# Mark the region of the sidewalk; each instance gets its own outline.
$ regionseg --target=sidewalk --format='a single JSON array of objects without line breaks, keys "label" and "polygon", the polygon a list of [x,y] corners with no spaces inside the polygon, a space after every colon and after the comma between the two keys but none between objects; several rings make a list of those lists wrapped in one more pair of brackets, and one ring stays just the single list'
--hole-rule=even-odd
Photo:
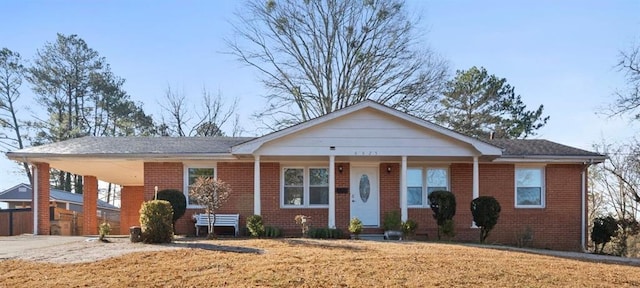
[{"label": "sidewalk", "polygon": [[469,244],[464,244],[466,245],[475,247],[511,251],[544,255],[563,258],[579,260],[602,263],[636,266],[640,266],[640,258],[628,258],[615,256],[594,254],[590,253],[575,252],[559,251],[528,248],[521,248],[506,246],[489,245]]}]

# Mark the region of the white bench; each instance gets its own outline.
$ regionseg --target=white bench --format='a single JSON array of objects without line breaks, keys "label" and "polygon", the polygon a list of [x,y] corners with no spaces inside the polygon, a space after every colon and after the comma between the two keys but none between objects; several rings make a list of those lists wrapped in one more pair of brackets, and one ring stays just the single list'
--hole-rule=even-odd
[{"label": "white bench", "polygon": [[[214,214],[215,216],[214,227],[234,227],[235,236],[238,236],[239,230],[239,214]],[[196,230],[196,236],[199,236],[199,227],[203,226],[209,228],[209,214],[203,213],[201,214],[197,214],[195,218],[196,220],[195,226]]]}]

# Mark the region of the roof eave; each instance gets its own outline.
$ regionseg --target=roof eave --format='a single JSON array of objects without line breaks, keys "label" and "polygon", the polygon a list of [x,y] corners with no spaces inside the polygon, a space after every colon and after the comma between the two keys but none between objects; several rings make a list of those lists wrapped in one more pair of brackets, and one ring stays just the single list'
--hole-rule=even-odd
[{"label": "roof eave", "polygon": [[89,159],[93,158],[102,159],[125,160],[129,160],[133,159],[138,160],[182,160],[186,159],[191,160],[209,160],[213,159],[220,160],[233,160],[238,158],[230,153],[189,153],[169,154],[165,153],[161,154],[149,153],[135,153],[99,154],[67,154],[45,153],[23,153],[9,152],[5,155],[11,160],[22,162],[29,162],[29,159],[58,159],[62,158],[69,159],[75,158],[76,159]]},{"label": "roof eave", "polygon": [[544,162],[567,163],[575,163],[592,164],[596,164],[604,162],[608,157],[601,155],[595,155],[591,156],[587,155],[503,155],[503,156],[492,161],[495,162],[510,163],[523,162]]}]

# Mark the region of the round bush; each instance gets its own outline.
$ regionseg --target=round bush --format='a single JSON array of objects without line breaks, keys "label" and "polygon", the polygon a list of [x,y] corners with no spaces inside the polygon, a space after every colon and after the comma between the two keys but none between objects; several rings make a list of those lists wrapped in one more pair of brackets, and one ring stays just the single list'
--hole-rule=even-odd
[{"label": "round bush", "polygon": [[480,233],[480,242],[484,243],[489,233],[497,223],[501,209],[499,202],[492,196],[481,196],[471,201],[470,208],[473,216],[473,220],[477,226],[481,228]]},{"label": "round bush", "polygon": [[140,222],[142,227],[143,235],[142,233],[143,242],[148,243],[170,243],[173,237],[173,228],[172,221],[173,211],[169,202],[165,200],[151,200],[143,203],[140,212]]},{"label": "round bush", "polygon": [[174,189],[166,189],[158,192],[157,196],[157,200],[165,200],[170,202],[173,212],[172,223],[175,224],[175,222],[185,214],[187,204],[185,195],[181,191]]},{"label": "round bush", "polygon": [[258,237],[264,235],[265,229],[262,221],[262,217],[259,215],[252,215],[247,218],[247,223],[246,225],[252,237]]}]

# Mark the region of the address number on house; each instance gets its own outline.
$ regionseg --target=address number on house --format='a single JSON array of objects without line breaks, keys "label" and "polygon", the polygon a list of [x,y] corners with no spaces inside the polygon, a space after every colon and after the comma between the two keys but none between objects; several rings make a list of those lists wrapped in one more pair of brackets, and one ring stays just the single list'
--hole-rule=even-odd
[{"label": "address number on house", "polygon": [[376,151],[356,151],[355,150],[354,155],[359,156],[377,156],[378,154],[378,152]]}]

